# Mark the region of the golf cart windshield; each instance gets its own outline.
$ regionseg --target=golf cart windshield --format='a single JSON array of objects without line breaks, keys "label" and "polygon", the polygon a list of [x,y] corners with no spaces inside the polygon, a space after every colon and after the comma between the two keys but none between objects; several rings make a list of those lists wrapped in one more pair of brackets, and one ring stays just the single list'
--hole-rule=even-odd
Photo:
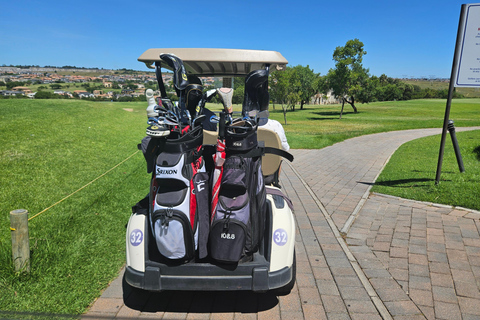
[{"label": "golf cart windshield", "polygon": [[[182,59],[187,74],[202,76],[244,76],[255,70],[264,69],[268,66],[272,69],[283,70],[288,62],[280,53],[275,51],[255,50],[225,49],[189,48],[161,48],[159,49],[149,49],[142,54],[137,60],[144,63],[150,68],[154,68],[155,62],[162,62],[160,55],[166,53],[170,53]],[[167,63],[162,63],[162,68],[173,70]]]}]

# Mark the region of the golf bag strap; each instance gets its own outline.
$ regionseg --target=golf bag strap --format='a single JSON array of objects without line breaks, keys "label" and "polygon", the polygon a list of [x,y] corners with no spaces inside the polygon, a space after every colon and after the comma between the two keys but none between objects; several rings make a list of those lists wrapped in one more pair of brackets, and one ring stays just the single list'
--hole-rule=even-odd
[{"label": "golf bag strap", "polygon": [[291,162],[293,162],[294,158],[292,154],[288,152],[281,149],[270,147],[264,147],[265,151],[265,153],[274,154],[282,157],[290,161]]},{"label": "golf bag strap", "polygon": [[164,84],[163,79],[161,72],[161,62],[157,62],[159,61],[155,62],[155,71],[157,82],[158,83],[162,98],[167,98],[167,96]]},{"label": "golf bag strap", "polygon": [[267,153],[270,154],[274,154],[282,157],[290,161],[291,162],[293,162],[294,158],[292,154],[284,150],[272,147],[267,147],[261,146],[259,145],[258,147],[254,148],[247,152],[243,153],[237,152],[231,154],[233,154],[241,156],[245,158],[250,158],[262,156]]}]

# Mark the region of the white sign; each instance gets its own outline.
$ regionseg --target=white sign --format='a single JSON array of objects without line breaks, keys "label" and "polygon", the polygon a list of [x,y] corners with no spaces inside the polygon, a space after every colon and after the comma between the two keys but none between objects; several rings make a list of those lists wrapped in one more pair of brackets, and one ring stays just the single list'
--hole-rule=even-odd
[{"label": "white sign", "polygon": [[480,3],[476,4],[467,4],[466,9],[464,23],[462,27],[462,33],[461,46],[457,69],[455,75],[455,87],[480,87]]}]

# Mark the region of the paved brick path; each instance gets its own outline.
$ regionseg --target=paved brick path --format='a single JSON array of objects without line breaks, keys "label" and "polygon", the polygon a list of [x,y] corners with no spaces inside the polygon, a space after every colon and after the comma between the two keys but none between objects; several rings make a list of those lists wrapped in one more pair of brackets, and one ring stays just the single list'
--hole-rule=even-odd
[{"label": "paved brick path", "polygon": [[370,193],[371,186],[391,155],[401,144],[416,138],[440,133],[439,128],[390,132],[354,138],[320,150],[293,150],[296,159],[292,165],[284,164],[281,178],[284,191],[294,202],[297,225],[296,247],[297,261],[297,282],[291,294],[283,297],[245,292],[176,292],[150,293],[134,289],[122,282],[122,272],[82,319],[364,319],[480,319],[480,237],[479,233],[480,213],[468,210],[412,201]]}]

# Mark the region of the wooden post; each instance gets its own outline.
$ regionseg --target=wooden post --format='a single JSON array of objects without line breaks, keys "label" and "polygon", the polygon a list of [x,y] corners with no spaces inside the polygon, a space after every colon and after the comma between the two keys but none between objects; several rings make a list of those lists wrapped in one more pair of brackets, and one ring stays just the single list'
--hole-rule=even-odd
[{"label": "wooden post", "polygon": [[12,255],[14,266],[15,272],[30,272],[30,252],[29,243],[28,220],[28,211],[24,209],[18,209],[10,212],[10,226],[12,242]]}]

